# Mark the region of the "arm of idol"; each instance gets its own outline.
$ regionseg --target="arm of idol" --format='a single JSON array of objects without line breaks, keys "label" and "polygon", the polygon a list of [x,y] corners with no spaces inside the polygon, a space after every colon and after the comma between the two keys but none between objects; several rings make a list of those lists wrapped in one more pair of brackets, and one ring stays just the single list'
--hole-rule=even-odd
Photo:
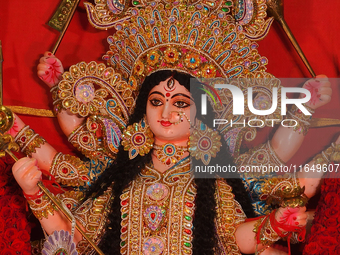
[{"label": "arm of idol", "polygon": [[[64,69],[62,64],[60,60],[54,56],[51,52],[45,52],[43,57],[39,61],[37,68],[37,73],[40,79],[50,88],[56,86],[62,78],[62,74],[64,73]],[[73,114],[68,111],[63,110],[57,114],[57,118],[60,126],[65,135],[68,136],[79,126],[84,122],[84,118],[79,117]]]},{"label": "arm of idol", "polygon": [[[262,250],[268,246],[257,242],[257,235],[254,231],[257,220],[249,221],[246,222],[239,225],[236,230],[235,235],[237,244],[241,252],[247,254],[251,254]],[[301,230],[306,226],[307,218],[306,207],[289,208],[289,207],[284,208],[280,207],[275,213],[275,217],[276,223],[275,223],[279,230],[285,232],[284,228],[294,227],[293,228],[299,227]],[[273,249],[271,249],[260,254],[283,254]],[[257,228],[259,233],[267,232],[266,223],[262,228],[260,227]],[[274,226],[273,222],[270,222],[270,226]],[[274,251],[277,253],[270,253],[270,251]]]},{"label": "arm of idol", "polygon": [[[318,169],[318,166],[316,166],[314,159],[304,166],[304,167],[297,175],[299,179],[300,185],[302,188],[304,185],[305,189],[304,194],[309,198],[315,195],[319,189],[320,188],[321,180],[323,176],[325,173],[324,171],[310,171],[310,169]],[[335,142],[335,146],[340,144],[340,135]]]},{"label": "arm of idol", "polygon": [[[40,189],[37,184],[41,179],[42,173],[39,169],[36,159],[26,157],[22,158],[13,165],[12,169],[13,175],[19,185],[22,189],[25,194],[29,195],[33,195],[37,193]],[[49,215],[48,218],[42,218],[40,222],[45,231],[49,234],[56,230],[68,230],[71,234],[71,224],[66,218],[60,211],[54,211],[54,215]],[[74,238],[74,242],[79,242],[82,238],[81,234],[76,229]]]},{"label": "arm of idol", "polygon": [[[38,166],[40,169],[49,170],[51,166],[53,159],[57,152],[51,145],[46,142],[45,143],[40,146],[40,147],[36,148],[34,153],[32,153],[32,158],[34,158],[38,160]],[[16,115],[14,115],[15,118],[13,127],[7,132],[12,136],[15,137],[18,132],[24,127],[25,127],[25,123]]]},{"label": "arm of idol", "polygon": [[[273,149],[277,155],[282,161],[286,162],[297,152],[300,147],[302,143],[305,135],[301,132],[296,131],[292,128],[280,126],[274,135],[271,141],[271,145]],[[325,75],[319,75],[314,79],[308,80],[303,86],[303,88],[308,89],[311,93],[311,100],[305,104],[314,110],[330,102],[332,93],[331,85],[328,79]],[[299,97],[303,98],[304,94]]]}]

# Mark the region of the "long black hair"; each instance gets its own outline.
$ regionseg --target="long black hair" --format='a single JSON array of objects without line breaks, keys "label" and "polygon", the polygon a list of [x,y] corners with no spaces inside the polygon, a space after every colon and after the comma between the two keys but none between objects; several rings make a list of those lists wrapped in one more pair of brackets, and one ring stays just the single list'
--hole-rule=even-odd
[{"label": "long black hair", "polygon": [[[120,202],[120,196],[124,188],[133,180],[134,180],[147,163],[151,162],[151,152],[144,156],[138,156],[130,160],[127,153],[121,145],[114,164],[104,172],[101,176],[90,188],[87,195],[98,196],[102,194],[108,187],[112,187],[114,197],[108,217],[108,222],[104,236],[100,244],[100,248],[107,254],[120,254],[121,209]],[[193,254],[213,254],[217,246],[217,240],[215,228],[216,206],[215,195],[216,181],[213,177],[209,179],[195,179],[195,183],[197,190],[195,202],[196,206],[193,223]],[[136,104],[135,110],[129,120],[129,125],[139,122],[146,113],[146,107],[149,93],[153,87],[172,76],[176,80],[190,91],[196,105],[196,109],[200,109],[200,102],[199,97],[202,92],[200,89],[200,83],[196,81],[195,89],[190,90],[190,75],[176,71],[164,70],[152,74],[147,77],[142,85]],[[255,217],[249,197],[240,178],[236,179],[226,179],[227,183],[231,186],[236,199],[240,204],[248,217]],[[217,154],[216,158],[212,158],[211,165],[215,160],[220,163],[223,156],[223,162],[229,161],[233,165],[233,161],[228,151],[225,142],[223,141],[222,150]],[[213,122],[207,118],[213,118],[212,113],[204,116],[197,114],[197,118],[208,125]],[[208,112],[212,110],[208,103]]]}]

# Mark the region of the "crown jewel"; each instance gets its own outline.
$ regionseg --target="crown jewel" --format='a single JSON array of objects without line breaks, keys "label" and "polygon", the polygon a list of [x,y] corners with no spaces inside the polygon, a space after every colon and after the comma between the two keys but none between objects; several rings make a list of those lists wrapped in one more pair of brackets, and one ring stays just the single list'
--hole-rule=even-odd
[{"label": "crown jewel", "polygon": [[238,13],[239,22],[231,14],[231,10],[227,13],[218,8],[213,13],[206,10],[201,3],[184,8],[181,4],[175,5],[151,4],[141,9],[133,8],[129,9],[130,18],[115,25],[117,32],[107,38],[111,49],[102,57],[134,87],[141,84],[146,76],[158,70],[176,70],[190,74],[195,77],[202,78],[245,76],[252,73],[253,77],[261,75],[265,70],[265,66],[268,62],[266,58],[259,55],[257,51],[258,44],[254,41],[265,36],[271,23],[272,19],[265,20],[265,4],[259,1],[244,1],[247,2],[257,3],[256,17],[253,21],[246,19],[246,14],[241,21],[240,7]]}]

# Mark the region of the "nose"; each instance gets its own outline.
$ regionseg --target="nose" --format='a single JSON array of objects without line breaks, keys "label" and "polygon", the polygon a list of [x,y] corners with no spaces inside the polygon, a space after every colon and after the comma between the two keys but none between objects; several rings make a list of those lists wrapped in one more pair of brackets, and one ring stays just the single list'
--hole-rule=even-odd
[{"label": "nose", "polygon": [[166,104],[165,102],[164,107],[162,111],[162,117],[163,119],[167,119],[171,118],[170,110],[170,106],[167,102]]}]

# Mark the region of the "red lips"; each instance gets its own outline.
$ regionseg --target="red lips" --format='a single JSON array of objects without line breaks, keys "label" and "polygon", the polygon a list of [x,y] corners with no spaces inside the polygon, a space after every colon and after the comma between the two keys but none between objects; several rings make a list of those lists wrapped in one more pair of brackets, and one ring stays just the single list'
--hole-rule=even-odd
[{"label": "red lips", "polygon": [[168,121],[162,121],[164,120],[160,121],[161,125],[167,127],[171,125],[172,125],[172,123]]}]

